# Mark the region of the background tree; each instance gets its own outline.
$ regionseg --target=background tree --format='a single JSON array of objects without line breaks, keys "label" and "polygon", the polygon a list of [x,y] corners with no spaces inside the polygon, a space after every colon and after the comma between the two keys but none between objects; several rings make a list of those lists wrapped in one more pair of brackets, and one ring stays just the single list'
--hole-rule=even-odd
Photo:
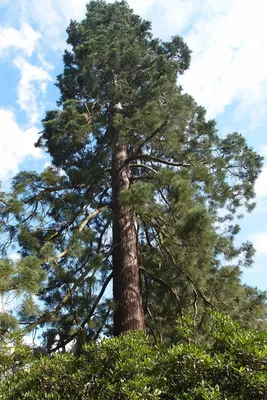
[{"label": "background tree", "polygon": [[[206,308],[218,307],[240,318],[251,313],[250,324],[264,317],[266,294],[242,286],[240,281],[241,267],[250,265],[254,251],[250,243],[235,247],[234,239],[239,230],[234,217],[240,217],[240,207],[253,210],[254,184],[262,165],[262,160],[246,143],[240,134],[232,133],[221,139],[217,133],[214,121],[205,120],[205,112],[177,83],[181,74],[190,66],[190,51],[180,36],[175,36],[168,43],[152,37],[150,23],[135,15],[125,2],[108,4],[103,1],[90,1],[85,19],[79,23],[72,20],[67,31],[71,50],[64,53],[64,71],[58,78],[57,85],[61,93],[57,110],[47,112],[37,146],[46,150],[52,156],[52,165],[40,174],[33,172],[22,172],[13,179],[12,203],[16,202],[16,210],[7,203],[3,206],[2,218],[5,234],[10,236],[10,242],[17,243],[22,259],[36,258],[47,276],[38,297],[43,301],[44,313],[38,318],[29,311],[21,315],[29,324],[27,332],[39,325],[46,326],[46,343],[49,349],[63,347],[75,337],[79,343],[98,337],[101,332],[119,334],[124,331],[149,329],[157,340],[165,337],[172,341],[173,324],[178,317],[182,318],[188,313],[193,313],[197,330],[201,329]],[[109,286],[113,280],[113,300],[109,298]]]}]

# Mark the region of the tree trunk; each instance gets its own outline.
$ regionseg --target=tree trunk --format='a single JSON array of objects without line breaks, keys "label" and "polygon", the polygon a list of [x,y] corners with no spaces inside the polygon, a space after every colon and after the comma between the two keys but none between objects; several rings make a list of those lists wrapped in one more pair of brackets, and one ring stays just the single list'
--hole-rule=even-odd
[{"label": "tree trunk", "polygon": [[144,315],[142,303],[142,295],[140,273],[138,251],[138,241],[136,229],[134,224],[133,213],[130,206],[120,204],[119,193],[124,189],[128,189],[130,185],[130,169],[125,163],[127,156],[126,146],[116,141],[113,147],[112,174],[113,208],[113,294],[115,306],[114,315],[114,335],[117,336],[126,331],[133,330],[145,331]]}]

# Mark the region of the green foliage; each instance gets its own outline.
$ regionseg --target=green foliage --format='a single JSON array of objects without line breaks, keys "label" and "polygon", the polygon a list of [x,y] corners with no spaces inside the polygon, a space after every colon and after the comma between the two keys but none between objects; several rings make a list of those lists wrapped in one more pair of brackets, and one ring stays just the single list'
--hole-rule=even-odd
[{"label": "green foliage", "polygon": [[[23,343],[21,335],[19,331],[15,330],[11,333],[7,333],[3,338],[1,335],[0,346],[0,379],[2,382],[10,376],[13,376],[13,374],[20,373],[20,370],[26,366],[29,362],[33,362],[33,358],[31,349]],[[0,389],[0,396],[2,395],[2,391]]]},{"label": "green foliage", "polygon": [[0,280],[0,285],[2,294],[12,290],[16,291],[21,292],[25,291],[35,293],[40,287],[46,276],[45,272],[41,269],[39,260],[33,256],[28,256],[20,259],[16,261],[13,261],[7,258],[0,260],[0,267],[2,272]]},{"label": "green foliage", "polygon": [[1,336],[8,332],[11,332],[18,327],[18,323],[17,318],[19,313],[27,319],[31,317],[34,317],[39,314],[39,309],[33,300],[33,296],[42,288],[46,277],[45,271],[41,268],[39,260],[33,256],[28,256],[14,261],[7,258],[0,259],[0,268],[1,272],[0,279],[0,293],[3,303],[10,301],[10,297],[14,299],[19,296],[21,303],[17,310],[17,313],[11,311],[11,313],[3,310],[0,314],[0,336]]},{"label": "green foliage", "polygon": [[[25,301],[19,310],[18,321],[32,329],[39,325],[43,327],[45,343],[48,350],[55,346],[61,349],[76,336],[80,349],[82,344],[98,338],[101,333],[112,335],[112,314],[115,306],[108,290],[114,268],[112,256],[114,247],[112,230],[114,226],[114,145],[116,141],[125,147],[127,156],[123,166],[130,185],[118,195],[120,205],[127,205],[130,217],[136,229],[138,243],[132,245],[140,264],[144,308],[147,330],[157,342],[176,343],[181,334],[174,329],[178,317],[181,325],[188,316],[193,317],[195,329],[205,337],[202,327],[207,314],[207,309],[216,308],[254,328],[264,327],[266,312],[266,294],[241,284],[241,271],[252,264],[254,252],[252,244],[247,242],[237,247],[235,238],[239,231],[236,219],[240,217],[240,209],[252,210],[254,206],[254,185],[262,166],[262,158],[249,147],[240,133],[232,132],[221,138],[216,129],[215,121],[206,119],[205,110],[176,83],[190,64],[190,50],[181,37],[176,35],[166,42],[152,36],[150,23],[135,15],[126,2],[107,3],[101,0],[88,3],[85,18],[79,22],[72,20],[67,30],[69,48],[64,54],[64,69],[57,79],[60,96],[57,109],[48,111],[43,121],[43,130],[36,145],[50,154],[53,165],[42,172],[20,172],[13,180],[11,193],[1,195],[0,230],[1,234],[0,295],[23,295]],[[16,263],[7,257],[13,249],[18,250],[21,257]],[[33,295],[37,296],[43,315],[38,310]]]},{"label": "green foliage", "polygon": [[262,400],[266,399],[267,391],[267,334],[248,331],[222,314],[211,313],[212,325],[206,325],[210,338],[209,344],[201,346],[190,339],[192,332],[192,320],[185,321],[186,329],[182,329],[183,342],[169,348],[152,345],[149,338],[140,333],[129,333],[113,339],[103,339],[85,346],[83,355],[79,357],[69,354],[57,354],[30,361],[27,354],[16,348],[14,354],[17,361],[22,356],[28,365],[26,369],[21,362],[0,384],[2,400],[38,399],[107,400],[149,400],[173,400],[177,399],[200,400]]},{"label": "green foliage", "polygon": [[15,330],[17,327],[18,323],[16,318],[10,314],[4,311],[3,310],[0,314],[0,336],[1,338],[5,338],[6,334],[11,331],[11,332]]}]

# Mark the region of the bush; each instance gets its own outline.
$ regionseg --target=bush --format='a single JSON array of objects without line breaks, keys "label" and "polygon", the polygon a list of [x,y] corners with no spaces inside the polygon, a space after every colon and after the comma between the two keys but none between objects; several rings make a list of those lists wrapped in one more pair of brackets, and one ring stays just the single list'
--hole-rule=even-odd
[{"label": "bush", "polygon": [[119,400],[128,399],[135,400],[162,399],[166,400],[183,399],[197,400],[204,399],[234,400],[238,399],[251,400],[267,399],[267,333],[248,332],[239,325],[223,315],[212,314],[213,323],[208,328],[209,339],[206,346],[195,343],[191,336],[190,323],[180,332],[184,337],[183,342],[168,348],[161,345],[157,346],[152,345],[149,338],[140,333],[128,333],[118,338],[106,339],[86,346],[84,355],[78,357],[72,354],[56,354],[52,356],[42,356],[38,359],[32,359],[27,369],[21,365],[5,376],[1,383],[1,399],[6,400],[32,399],[83,400]]}]

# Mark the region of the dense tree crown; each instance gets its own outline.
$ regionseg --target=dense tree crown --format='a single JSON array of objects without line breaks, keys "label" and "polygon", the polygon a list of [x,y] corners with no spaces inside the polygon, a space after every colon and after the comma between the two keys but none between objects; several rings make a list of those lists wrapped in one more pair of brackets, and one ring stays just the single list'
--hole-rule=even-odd
[{"label": "dense tree crown", "polygon": [[[77,352],[83,342],[99,337],[101,333],[117,335],[126,330],[142,330],[152,334],[156,340],[173,341],[178,334],[173,328],[177,321],[192,313],[198,333],[207,315],[206,308],[217,308],[253,327],[265,317],[265,294],[240,283],[241,267],[251,265],[254,250],[250,243],[235,246],[235,236],[239,230],[236,220],[241,217],[240,210],[253,210],[254,184],[262,165],[262,160],[247,144],[241,134],[234,132],[222,138],[216,131],[215,121],[205,119],[205,111],[179,85],[179,77],[190,65],[190,51],[180,36],[174,36],[168,43],[152,36],[150,23],[135,15],[124,1],[108,4],[103,1],[90,1],[85,18],[82,22],[71,21],[67,30],[70,49],[64,53],[64,72],[56,78],[60,96],[57,109],[46,113],[37,146],[47,151],[52,156],[52,166],[41,172],[21,172],[14,178],[12,193],[2,195],[3,260],[0,269],[6,272],[0,279],[2,293],[19,292],[25,297],[19,313],[19,321],[23,323],[27,332],[42,325],[47,348],[62,348],[75,337]],[[19,248],[21,258],[17,263],[8,259],[8,248],[14,244]],[[40,311],[32,299],[35,292],[42,304]]]}]

